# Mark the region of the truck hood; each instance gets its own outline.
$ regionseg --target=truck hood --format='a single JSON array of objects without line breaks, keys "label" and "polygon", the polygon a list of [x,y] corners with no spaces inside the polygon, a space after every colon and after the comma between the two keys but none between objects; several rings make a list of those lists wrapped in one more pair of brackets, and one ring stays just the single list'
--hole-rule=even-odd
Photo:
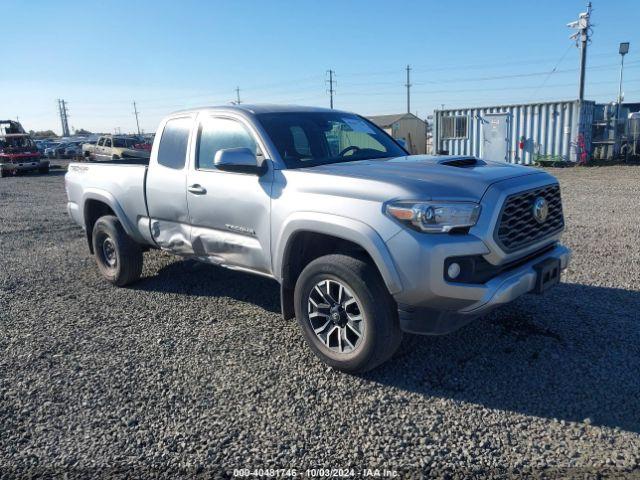
[{"label": "truck hood", "polygon": [[[473,157],[413,155],[383,159],[354,161],[324,165],[294,170],[315,174],[346,178],[355,178],[367,181],[367,189],[375,188],[376,192],[369,190],[366,196],[397,197],[415,195],[415,199],[431,199],[479,201],[490,185],[500,181],[516,177],[546,174],[538,169],[505,163],[480,160]],[[322,190],[333,189],[342,190],[343,182],[322,182]],[[354,182],[348,182],[354,190]]]}]

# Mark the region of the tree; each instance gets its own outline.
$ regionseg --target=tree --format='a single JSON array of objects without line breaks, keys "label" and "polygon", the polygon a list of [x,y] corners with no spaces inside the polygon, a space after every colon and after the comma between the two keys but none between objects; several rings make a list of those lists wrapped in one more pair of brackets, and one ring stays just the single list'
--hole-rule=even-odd
[{"label": "tree", "polygon": [[93,133],[89,131],[81,128],[82,129],[75,129],[75,134],[78,135],[90,135]]},{"label": "tree", "polygon": [[51,130],[40,131],[36,131],[30,130],[29,132],[30,136],[37,139],[48,138],[57,137],[56,133]]}]

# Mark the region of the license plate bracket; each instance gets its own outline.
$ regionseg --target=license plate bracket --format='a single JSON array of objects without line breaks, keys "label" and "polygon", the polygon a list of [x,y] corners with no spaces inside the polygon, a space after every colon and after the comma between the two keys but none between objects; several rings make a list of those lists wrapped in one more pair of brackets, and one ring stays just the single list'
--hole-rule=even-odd
[{"label": "license plate bracket", "polygon": [[533,292],[537,294],[542,294],[560,282],[561,268],[560,259],[554,258],[548,258],[534,265],[533,267],[536,272],[536,284]]}]

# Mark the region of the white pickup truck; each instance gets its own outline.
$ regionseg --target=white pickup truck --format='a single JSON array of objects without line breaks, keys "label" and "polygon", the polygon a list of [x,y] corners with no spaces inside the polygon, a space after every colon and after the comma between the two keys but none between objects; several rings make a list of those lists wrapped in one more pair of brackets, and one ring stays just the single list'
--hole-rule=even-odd
[{"label": "white pickup truck", "polygon": [[89,247],[104,278],[120,287],[140,279],[144,251],[155,248],[229,268],[271,277],[280,283],[283,317],[296,317],[311,349],[328,365],[350,372],[366,371],[389,359],[398,347],[404,333],[437,334],[449,332],[528,292],[542,293],[557,284],[570,259],[570,251],[559,243],[564,224],[559,184],[544,170],[465,157],[410,155],[394,139],[366,119],[352,113],[314,108],[243,105],[189,110],[171,114],[159,125],[148,166],[82,163],[70,164],[66,179],[69,215],[85,229]]}]

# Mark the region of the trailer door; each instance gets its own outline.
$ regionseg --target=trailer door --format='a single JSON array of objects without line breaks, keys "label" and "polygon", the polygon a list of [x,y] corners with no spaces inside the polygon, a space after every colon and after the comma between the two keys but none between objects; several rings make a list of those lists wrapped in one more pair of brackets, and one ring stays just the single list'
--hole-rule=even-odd
[{"label": "trailer door", "polygon": [[482,121],[483,141],[483,150],[482,157],[488,160],[499,161],[508,161],[510,138],[510,114],[506,113],[501,113],[497,114],[486,114]]}]

